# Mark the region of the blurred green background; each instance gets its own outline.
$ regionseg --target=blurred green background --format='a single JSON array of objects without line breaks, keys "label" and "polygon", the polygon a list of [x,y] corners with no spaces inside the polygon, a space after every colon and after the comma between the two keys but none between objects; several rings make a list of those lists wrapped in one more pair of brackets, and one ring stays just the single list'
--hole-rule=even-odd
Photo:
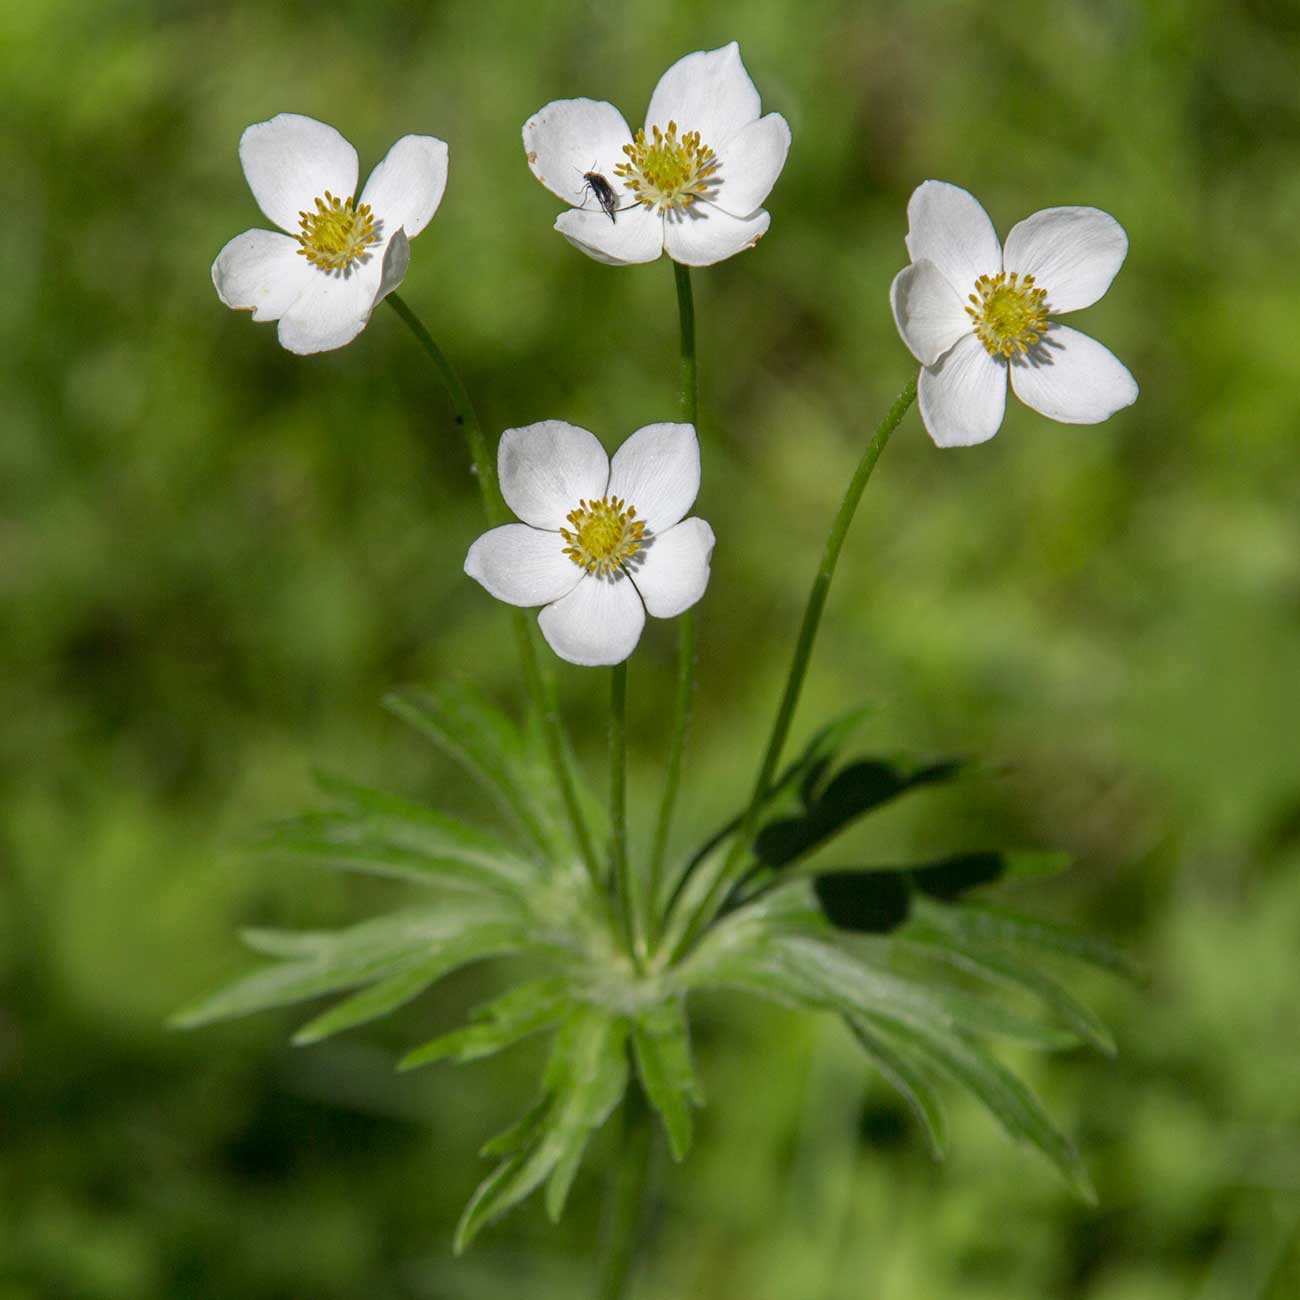
[{"label": "blurred green background", "polygon": [[[912,414],[883,459],[842,561],[795,740],[836,708],[871,700],[870,749],[980,753],[1003,772],[878,817],[842,850],[886,859],[983,843],[1068,848],[1078,869],[1014,900],[1123,942],[1151,973],[1146,988],[1074,980],[1118,1031],[1117,1063],[1078,1053],[1023,1064],[1093,1169],[1102,1203],[1090,1211],[959,1097],[949,1162],[933,1166],[914,1125],[831,1026],[732,999],[704,1005],[698,1044],[710,1105],[689,1164],[662,1171],[641,1300],[1279,1300],[1300,1295],[1300,770],[1300,390],[1299,386],[1300,9],[1264,0],[1061,4],[722,0],[261,3],[7,0],[0,10],[0,154],[9,211],[0,268],[0,1298],[260,1300],[587,1295],[593,1237],[615,1151],[604,1139],[558,1230],[530,1203],[455,1263],[450,1227],[484,1169],[474,1151],[530,1100],[538,1047],[466,1069],[392,1075],[401,1048],[451,1024],[496,977],[468,971],[386,1023],[309,1050],[284,1045],[297,1016],[270,1016],[184,1037],[161,1027],[169,1010],[250,964],[234,937],[242,923],[344,924],[400,897],[398,890],[260,862],[242,843],[263,820],[309,804],[311,764],[477,810],[455,773],[377,706],[390,684],[469,678],[512,705],[521,695],[500,609],[459,571],[480,523],[474,485],[438,384],[391,311],[344,351],[303,360],[214,297],[208,265],[227,238],[262,221],[235,156],[242,127],[287,109],[329,120],[359,146],[363,175],[404,132],[449,140],[451,179],[440,213],[416,244],[404,294],[462,370],[489,431],[556,415],[595,429],[609,443],[674,412],[676,315],[670,264],[618,271],[589,262],[549,229],[559,205],[526,172],[518,128],[545,101],[579,94],[615,101],[635,126],[659,73],[681,54],[736,38],[767,107],[787,115],[795,141],[759,248],[697,276],[706,472],[699,507],[720,537],[702,618],[699,704],[677,846],[685,849],[747,790],[828,516],[867,431],[913,368],[887,311],[912,186],[934,176],[975,191],[1002,230],[1040,207],[1085,202],[1115,213],[1131,236],[1129,261],[1105,300],[1075,322],[1114,348],[1143,385],[1138,405],[1095,429],[1053,425],[1013,402],[998,439],[974,452],[937,452]],[[631,668],[634,824],[643,833],[658,787],[673,629],[650,626]],[[590,774],[600,776],[603,678],[561,664],[561,690]]]}]

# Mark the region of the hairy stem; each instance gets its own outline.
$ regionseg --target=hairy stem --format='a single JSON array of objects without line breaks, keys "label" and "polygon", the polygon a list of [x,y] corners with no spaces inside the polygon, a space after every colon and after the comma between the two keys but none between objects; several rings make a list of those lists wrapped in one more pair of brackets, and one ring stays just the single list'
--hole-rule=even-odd
[{"label": "hairy stem", "polygon": [[[664,784],[652,848],[647,893],[652,927],[651,944],[657,943],[659,920],[658,906],[667,847],[680,784],[682,767],[692,710],[696,645],[695,611],[692,607],[679,616],[677,630],[677,666],[671,731]],[[698,373],[693,295],[688,267],[674,261],[680,332],[679,404],[682,421],[698,426]]]},{"label": "hairy stem", "polygon": [[878,425],[855,470],[825,542],[822,558],[811,588],[784,689],[765,752],[741,826],[719,874],[676,946],[674,956],[684,953],[712,919],[735,879],[744,857],[755,836],[765,799],[774,777],[795,712],[839,555],[864,491],[883,450],[916,396],[916,380],[912,379],[903,389]]},{"label": "hairy stem", "polygon": [[[594,885],[600,887],[600,867],[579,803],[553,684],[546,679],[538,659],[532,625],[525,611],[511,606],[511,615],[527,689],[533,706],[541,720],[548,757],[555,774],[579,851]],[[397,292],[385,299],[410,330],[419,345],[432,361],[453,407],[456,423],[463,430],[473,461],[488,523],[495,527],[510,517],[500,490],[495,463],[468,393],[456,371],[422,322]]]}]

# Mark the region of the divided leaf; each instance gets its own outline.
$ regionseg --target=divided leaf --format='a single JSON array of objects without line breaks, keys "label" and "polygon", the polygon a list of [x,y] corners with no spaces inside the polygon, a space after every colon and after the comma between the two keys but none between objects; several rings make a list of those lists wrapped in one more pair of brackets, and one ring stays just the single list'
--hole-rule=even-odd
[{"label": "divided leaf", "polygon": [[803,791],[804,809],[800,815],[771,822],[762,828],[755,842],[755,853],[761,863],[772,868],[783,867],[803,856],[859,818],[911,790],[949,781],[958,776],[965,766],[964,760],[947,759],[914,767],[900,762],[880,759],[861,759],[842,768],[818,794],[807,782]]},{"label": "divided leaf", "polygon": [[480,1185],[461,1219],[455,1239],[455,1252],[463,1252],[483,1226],[502,1215],[548,1179],[547,1208],[553,1220],[559,1217],[590,1135],[605,1122],[624,1096],[628,1078],[627,1021],[589,1005],[572,1009],[556,1036],[544,1078],[544,1102],[489,1147],[505,1157],[500,1165]]},{"label": "divided leaf", "polygon": [[1120,975],[1139,984],[1143,979],[1142,971],[1125,953],[1105,941],[1063,925],[1028,916],[995,905],[967,903],[960,907],[937,907],[927,913],[927,918],[959,937],[1030,948],[1067,958]]},{"label": "divided leaf", "polygon": [[421,885],[484,889],[518,893],[537,877],[536,868],[489,834],[412,803],[409,813],[381,815],[349,808],[306,814],[274,824],[261,836],[261,846],[280,854],[334,869],[397,879]]},{"label": "divided leaf", "polygon": [[568,827],[558,818],[549,774],[536,762],[536,748],[509,718],[478,693],[464,686],[441,689],[437,694],[419,690],[396,691],[385,698],[385,707],[436,743],[450,757],[478,780],[534,846],[550,858],[568,847]]},{"label": "divided leaf", "polygon": [[923,1070],[879,1033],[864,1019],[847,1017],[846,1023],[861,1047],[884,1078],[900,1095],[922,1127],[932,1154],[936,1160],[944,1159],[947,1143],[947,1123],[946,1112],[937,1091]]},{"label": "divided leaf", "polygon": [[886,1035],[912,1049],[974,1095],[1013,1139],[1025,1142],[1043,1153],[1077,1194],[1090,1205],[1096,1205],[1096,1193],[1074,1145],[1055,1126],[1030,1088],[978,1044],[959,1034],[945,1034],[899,1017],[874,1013],[865,1018]]},{"label": "divided leaf", "polygon": [[[765,809],[777,805],[794,790],[801,791],[805,803],[810,797],[810,791],[820,779],[826,768],[871,710],[869,706],[861,705],[847,711],[821,728],[810,738],[802,752],[778,776],[766,793],[763,801]],[[686,870],[687,875],[722,843],[739,829],[743,819],[743,813],[735,816],[705,841],[691,858]]]},{"label": "divided leaf", "polygon": [[[284,960],[244,977],[180,1010],[170,1021],[175,1027],[187,1028],[310,999],[321,995],[410,975],[419,967],[444,966],[407,996],[413,996],[434,979],[467,962],[524,946],[528,937],[523,924],[479,907],[475,913],[466,908],[397,913],[339,931],[291,932],[268,930],[247,930],[243,937],[255,950]],[[328,1033],[369,1018],[363,1003],[359,1020],[348,1019],[358,1011],[338,1012],[343,1023],[325,1029]],[[318,1020],[303,1028],[312,1039],[323,1037]],[[378,1000],[394,992],[391,983]]]},{"label": "divided leaf", "polygon": [[460,1029],[438,1036],[408,1053],[399,1063],[398,1068],[404,1071],[447,1059],[462,1063],[494,1054],[558,1022],[572,1005],[568,996],[566,982],[558,978],[548,978],[517,985],[498,998],[471,1012],[471,1023]]},{"label": "divided leaf", "polygon": [[874,1013],[890,1015],[941,1032],[962,1031],[1000,1036],[1048,1049],[1076,1044],[1076,1035],[1022,1016],[992,1000],[940,984],[928,984],[870,964],[834,942],[809,937],[777,935],[770,940],[767,949],[769,969],[780,976],[791,989],[801,992],[811,1003],[853,1017]]},{"label": "divided leaf", "polygon": [[666,1129],[673,1158],[679,1162],[684,1159],[691,1145],[693,1128],[692,1107],[703,1106],[703,1096],[691,1060],[689,1025],[684,998],[673,998],[656,1004],[637,1016],[632,1025],[632,1039],[639,1075],[647,1098],[660,1115]]},{"label": "divided leaf", "polygon": [[1050,1046],[1062,1036],[1006,1011],[990,1000],[934,984],[922,984],[878,968],[836,941],[804,931],[784,933],[750,920],[733,928],[712,951],[702,945],[692,983],[744,989],[786,1005],[836,1012],[845,1018],[863,1048],[921,1120],[935,1151],[943,1150],[945,1134],[941,1107],[929,1080],[927,1067],[940,1071],[976,1096],[1011,1136],[1041,1150],[1083,1198],[1091,1201],[1095,1194],[1072,1143],[1053,1125],[1032,1091],[971,1036],[976,1033],[1008,1033]]},{"label": "divided leaf", "polygon": [[917,922],[908,928],[905,940],[916,948],[990,983],[1021,989],[1035,996],[1058,1016],[1079,1038],[1107,1056],[1115,1057],[1117,1049],[1113,1038],[1105,1024],[1054,978],[999,948],[973,941],[964,943],[939,927]]}]

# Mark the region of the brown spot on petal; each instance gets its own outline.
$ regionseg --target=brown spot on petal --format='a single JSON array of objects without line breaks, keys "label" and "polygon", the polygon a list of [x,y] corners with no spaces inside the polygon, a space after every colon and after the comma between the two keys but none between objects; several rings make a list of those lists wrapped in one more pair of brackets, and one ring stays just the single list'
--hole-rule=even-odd
[{"label": "brown spot on petal", "polygon": [[537,160],[537,153],[534,151],[528,151],[526,154],[526,160],[530,166],[535,164]]}]

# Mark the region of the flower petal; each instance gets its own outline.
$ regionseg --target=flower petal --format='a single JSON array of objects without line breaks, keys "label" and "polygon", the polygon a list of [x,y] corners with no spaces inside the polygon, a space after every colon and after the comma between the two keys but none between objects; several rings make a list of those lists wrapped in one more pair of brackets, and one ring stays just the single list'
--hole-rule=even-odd
[{"label": "flower petal", "polygon": [[523,524],[510,524],[492,529],[479,537],[470,548],[463,569],[492,595],[509,604],[524,607],[548,604],[568,594],[584,575],[584,571],[563,553],[564,542],[557,533],[539,530]]},{"label": "flower petal", "polygon": [[433,136],[409,135],[398,140],[372,172],[358,202],[370,204],[376,221],[382,221],[381,235],[389,238],[398,227],[405,230],[408,239],[414,238],[423,230],[438,208],[445,190],[448,171],[448,145]]},{"label": "flower petal", "polygon": [[1073,424],[1096,424],[1135,401],[1139,390],[1131,374],[1107,348],[1082,332],[1053,323],[1035,348],[1025,358],[1018,358],[1011,364],[1011,384],[1019,400],[1050,419]]},{"label": "flower petal", "polygon": [[526,121],[522,129],[523,142],[529,167],[537,179],[558,197],[576,207],[592,200],[585,188],[584,173],[595,172],[605,176],[620,194],[623,188],[615,176],[615,167],[626,159],[622,148],[632,142],[632,134],[621,112],[608,102],[579,98],[550,102]]},{"label": "flower petal", "polygon": [[285,234],[253,228],[227,242],[212,265],[212,280],[218,296],[225,305],[236,310],[251,310],[256,321],[278,320],[304,290],[316,269],[298,255],[299,243]]},{"label": "flower petal", "polygon": [[544,608],[539,615],[539,626],[546,640],[556,654],[569,662],[583,666],[613,665],[624,661],[635,649],[645,622],[645,609],[634,585],[625,575],[618,574],[611,577],[584,576],[569,594]]},{"label": "flower petal", "polygon": [[1077,310],[1091,305],[1103,296],[1126,257],[1129,242],[1122,226],[1107,213],[1092,207],[1059,207],[1039,211],[1014,226],[1008,235],[1004,251],[1005,269],[1035,276],[1038,286],[1047,290],[1047,309],[1054,314]]},{"label": "flower petal", "polygon": [[908,205],[909,232],[905,241],[913,262],[928,259],[934,263],[963,300],[980,275],[996,275],[1003,267],[1001,250],[992,222],[978,201],[965,190],[949,183],[928,180],[914,190]]},{"label": "flower petal", "polygon": [[704,594],[710,575],[710,560],[715,541],[712,529],[703,519],[692,517],[655,536],[634,559],[629,568],[649,614],[659,618],[675,617],[696,603]]},{"label": "flower petal", "polygon": [[632,207],[620,210],[613,221],[603,211],[572,209],[559,214],[554,226],[566,239],[595,260],[611,265],[632,265],[654,261],[662,254],[664,242],[664,222],[662,217],[643,204],[637,203]]},{"label": "flower petal", "polygon": [[589,431],[558,420],[546,420],[527,426],[508,429],[501,436],[498,452],[498,471],[502,493],[511,510],[523,521],[537,528],[557,531],[565,524],[567,514],[576,508],[580,499],[598,499],[605,494],[609,476],[609,460],[599,440]]},{"label": "flower petal", "polygon": [[731,139],[720,156],[715,186],[710,188],[709,199],[725,211],[736,216],[748,216],[761,207],[784,167],[791,141],[790,127],[781,115],[772,112],[743,128]]},{"label": "flower petal", "polygon": [[312,118],[296,114],[282,113],[267,121],[249,126],[240,138],[239,153],[244,173],[259,207],[272,222],[291,233],[298,228],[300,211],[312,208],[314,199],[328,192],[344,200],[355,195],[359,165],[355,149],[336,129]]},{"label": "flower petal", "polygon": [[699,130],[702,143],[717,152],[745,127],[760,117],[761,99],[742,62],[738,44],[734,42],[715,50],[694,52],[677,61],[661,77],[652,95],[645,119],[647,136],[655,124],[666,130],[670,121],[676,121],[680,134]]},{"label": "flower petal", "polygon": [[627,439],[614,455],[611,465],[607,494],[622,498],[635,508],[650,533],[661,533],[679,522],[689,509],[699,491],[701,473],[699,444],[694,426],[680,423],[657,423],[639,429]]},{"label": "flower petal", "polygon": [[375,305],[401,285],[408,268],[410,257],[410,246],[405,231],[399,227],[392,236],[383,251],[380,284],[377,290],[374,301]]},{"label": "flower petal", "polygon": [[347,274],[329,273],[316,268],[302,293],[281,318],[278,332],[279,342],[288,350],[303,355],[336,349],[350,342],[365,327],[376,299],[382,273],[381,261],[372,255],[367,262],[353,267]]},{"label": "flower petal", "polygon": [[766,232],[770,223],[770,214],[762,208],[748,217],[734,217],[711,203],[699,202],[688,208],[667,214],[664,219],[665,246],[672,260],[688,266],[709,266],[753,247]]},{"label": "flower petal", "polygon": [[962,335],[971,331],[972,324],[955,290],[932,262],[922,259],[902,269],[891,284],[890,300],[897,328],[906,346],[923,365],[932,365],[957,342]]},{"label": "flower petal", "polygon": [[972,333],[960,341],[934,366],[922,368],[918,388],[918,404],[924,425],[935,443],[941,447],[966,446],[983,443],[995,435],[1004,417],[1007,385],[1004,361],[991,356]]}]

